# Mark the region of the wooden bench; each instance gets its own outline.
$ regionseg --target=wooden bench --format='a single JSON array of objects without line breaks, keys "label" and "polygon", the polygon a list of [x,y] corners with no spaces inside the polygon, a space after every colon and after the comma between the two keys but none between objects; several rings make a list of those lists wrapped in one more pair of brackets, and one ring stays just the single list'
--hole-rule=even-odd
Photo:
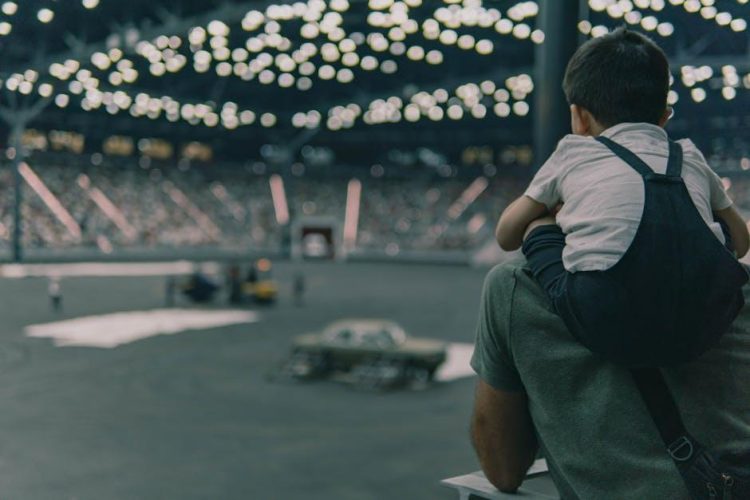
[{"label": "wooden bench", "polygon": [[442,480],[440,484],[458,490],[459,500],[467,500],[471,497],[492,500],[511,500],[521,498],[532,500],[548,500],[559,499],[559,495],[549,475],[546,460],[537,459],[527,473],[526,478],[516,493],[511,494],[499,492],[486,478],[482,470]]}]

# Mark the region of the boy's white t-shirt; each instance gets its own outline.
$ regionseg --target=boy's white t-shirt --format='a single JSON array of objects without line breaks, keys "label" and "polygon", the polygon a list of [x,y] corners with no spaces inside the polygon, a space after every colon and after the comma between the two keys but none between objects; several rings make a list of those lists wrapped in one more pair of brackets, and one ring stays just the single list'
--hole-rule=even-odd
[{"label": "boy's white t-shirt", "polygon": [[[559,142],[555,151],[536,174],[524,195],[552,209],[560,203],[564,203],[557,216],[557,222],[566,236],[563,260],[564,268],[571,272],[605,270],[617,263],[633,241],[642,215],[644,203],[644,187],[642,177],[630,166],[592,137],[568,135]],[[729,208],[733,204],[726,193],[720,178],[708,165],[699,149],[688,138],[678,141],[683,150],[682,176],[691,197],[700,214],[720,241],[725,241],[720,225],[714,221],[712,211]],[[661,127],[645,123],[622,123],[605,130],[602,134],[632,151],[657,173],[665,174],[668,158],[668,136]]]}]

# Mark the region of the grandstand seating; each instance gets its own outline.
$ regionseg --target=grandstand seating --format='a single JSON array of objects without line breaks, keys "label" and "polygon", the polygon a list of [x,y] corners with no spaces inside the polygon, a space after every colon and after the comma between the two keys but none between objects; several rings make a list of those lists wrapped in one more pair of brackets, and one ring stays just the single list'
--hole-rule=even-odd
[{"label": "grandstand seating", "polygon": [[[73,236],[33,190],[25,188],[23,244],[28,249],[98,248],[107,253],[126,248],[143,249],[179,249],[200,248],[281,250],[286,228],[277,222],[266,168],[261,174],[237,165],[185,168],[168,165],[141,167],[131,162],[106,161],[96,166],[75,157],[47,157],[29,160],[33,169],[81,228],[81,238]],[[468,251],[476,249],[489,239],[499,212],[524,188],[525,180],[507,176],[492,177],[477,198],[465,206],[454,206],[476,177],[411,176],[407,179],[382,177],[359,176],[363,184],[356,249],[396,255],[403,251]],[[309,174],[285,176],[285,189],[291,217],[328,216],[344,222],[348,176],[314,176]],[[0,251],[10,247],[13,221],[13,174],[8,167],[0,175]],[[750,213],[750,178],[739,168],[727,171],[729,191],[741,210]],[[93,199],[90,190],[99,190],[123,215],[126,222],[132,229],[130,233],[114,222]],[[724,160],[721,165],[740,164],[742,160]]]},{"label": "grandstand seating", "polygon": [[[97,248],[108,253],[123,248],[207,248],[277,250],[281,248],[285,228],[277,222],[267,173],[258,175],[243,168],[220,167],[181,169],[175,167],[126,165],[111,163],[79,166],[71,159],[51,161],[48,157],[41,161],[28,161],[32,168],[81,228],[80,240],[73,236],[34,191],[25,186],[24,245],[28,248]],[[522,186],[521,182],[510,179],[493,179],[473,203],[449,217],[450,208],[475,178],[412,177],[406,183],[404,179],[372,178],[368,177],[363,184],[357,244],[358,249],[381,251],[393,255],[403,250],[471,250],[486,240],[501,209]],[[306,175],[286,177],[285,188],[291,217],[329,216],[344,221],[348,177],[317,177]],[[10,246],[13,218],[13,177],[7,167],[0,176],[0,189],[5,195],[0,203],[0,246]],[[99,190],[122,214],[134,231],[130,235],[114,222],[93,199],[90,190]]]}]

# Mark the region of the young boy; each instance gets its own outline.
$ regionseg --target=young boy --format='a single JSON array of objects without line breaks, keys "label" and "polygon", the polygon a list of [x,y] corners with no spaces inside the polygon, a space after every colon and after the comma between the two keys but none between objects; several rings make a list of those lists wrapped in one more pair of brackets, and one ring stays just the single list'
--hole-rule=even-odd
[{"label": "young boy", "polygon": [[741,258],[748,250],[750,239],[747,227],[729,199],[718,176],[708,166],[702,154],[688,138],[672,143],[663,128],[673,112],[667,105],[670,75],[667,58],[661,49],[646,36],[622,28],[581,45],[568,64],[563,86],[570,107],[573,135],[567,135],[536,175],[525,193],[503,212],[495,234],[502,249],[514,250],[522,246],[530,270],[548,294],[555,309],[576,338],[593,351],[629,367],[662,366],[691,360],[714,344],[732,322],[743,303],[741,288],[749,276],[728,248]]}]

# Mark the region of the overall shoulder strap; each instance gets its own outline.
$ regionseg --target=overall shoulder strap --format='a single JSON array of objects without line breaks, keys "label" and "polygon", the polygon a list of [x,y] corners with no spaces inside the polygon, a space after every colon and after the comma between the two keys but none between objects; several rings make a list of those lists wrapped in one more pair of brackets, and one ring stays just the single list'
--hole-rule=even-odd
[{"label": "overall shoulder strap", "polygon": [[651,169],[647,164],[631,151],[623,146],[608,138],[603,136],[599,136],[594,138],[613,152],[617,156],[629,165],[643,177],[649,176],[655,172]]},{"label": "overall shoulder strap", "polygon": [[669,140],[669,158],[666,173],[667,176],[677,177],[681,177],[683,161],[683,149],[679,143]]},{"label": "overall shoulder strap", "polygon": [[680,463],[690,460],[696,450],[694,442],[685,427],[676,404],[664,380],[662,372],[657,368],[630,369],[636,386],[644,401],[651,417],[656,426],[669,454],[674,461]]}]

